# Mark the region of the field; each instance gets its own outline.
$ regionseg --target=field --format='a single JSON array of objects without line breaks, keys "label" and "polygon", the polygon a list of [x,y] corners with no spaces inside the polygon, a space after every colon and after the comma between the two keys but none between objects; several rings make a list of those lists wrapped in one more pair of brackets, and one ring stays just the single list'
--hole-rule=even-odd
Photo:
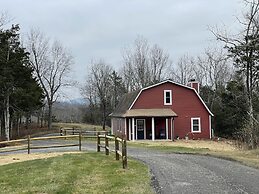
[{"label": "field", "polygon": [[[78,129],[82,129],[93,130],[102,131],[102,129],[103,131],[102,126],[98,125],[94,125],[81,123],[53,123],[53,127],[60,128],[60,127],[67,128],[73,128],[73,127]],[[110,128],[111,127],[106,126],[106,130],[108,130],[109,132]]]},{"label": "field", "polygon": [[237,148],[232,141],[220,141],[200,140],[175,140],[174,142],[170,141],[154,141],[156,142],[148,141],[142,141],[130,142],[129,145],[136,147],[143,147],[162,151],[172,153],[185,153],[194,154],[209,155],[226,159],[230,160],[234,160],[246,165],[257,168],[259,168],[259,149],[253,150],[242,150]]},{"label": "field", "polygon": [[[150,175],[147,166],[138,161],[129,160],[129,166],[127,170],[123,170],[121,166],[121,162],[116,161],[113,156],[108,156],[98,153],[76,153],[72,154],[66,154],[59,156],[49,158],[32,160],[19,163],[9,164],[0,166],[0,193],[6,193],[10,194],[19,193],[153,193],[153,192],[150,186]],[[14,157],[19,158],[19,155]]]}]

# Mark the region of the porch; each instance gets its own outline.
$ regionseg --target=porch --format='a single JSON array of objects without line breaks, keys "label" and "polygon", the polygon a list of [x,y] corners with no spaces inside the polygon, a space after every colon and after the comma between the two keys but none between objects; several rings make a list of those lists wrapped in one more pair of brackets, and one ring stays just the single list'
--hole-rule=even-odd
[{"label": "porch", "polygon": [[125,123],[126,133],[128,140],[133,140],[131,141],[139,140],[143,140],[148,139],[153,141],[156,140],[163,139],[167,140],[169,139],[173,139],[174,123],[174,119],[177,115],[170,109],[132,109],[134,110],[129,110],[126,114]]}]

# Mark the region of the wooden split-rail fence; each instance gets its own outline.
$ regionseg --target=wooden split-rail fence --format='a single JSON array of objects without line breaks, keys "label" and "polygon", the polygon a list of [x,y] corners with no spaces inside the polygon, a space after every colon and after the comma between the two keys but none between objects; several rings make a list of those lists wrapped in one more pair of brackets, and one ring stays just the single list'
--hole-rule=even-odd
[{"label": "wooden split-rail fence", "polygon": [[[9,145],[14,145],[16,146],[11,146],[10,149],[1,149],[0,151],[1,153],[6,152],[11,152],[23,150],[27,150],[27,153],[30,154],[32,149],[41,149],[52,148],[69,147],[78,146],[80,152],[82,149],[82,134],[80,133],[77,135],[58,136],[39,137],[32,138],[31,139],[30,134],[27,138],[0,142],[0,145],[8,146]],[[62,139],[76,139],[74,138],[78,138],[78,143],[68,144],[49,145],[44,145],[46,146],[40,145],[41,146],[33,145],[33,142],[37,141],[55,139],[55,140]]]},{"label": "wooden split-rail fence", "polygon": [[89,138],[96,138],[98,133],[100,134],[104,134],[108,135],[108,131],[103,131],[89,130],[74,128],[75,127],[71,128],[62,128],[61,126],[60,130],[60,134],[61,136],[65,136],[70,134],[71,135],[75,135],[81,133],[82,135],[83,136]]},{"label": "wooden split-rail fence", "polygon": [[[70,128],[60,128],[60,136],[35,137],[31,138],[28,134],[27,138],[0,142],[0,147],[6,147],[4,148],[0,148],[0,153],[9,152],[13,152],[22,150],[26,150],[29,155],[33,149],[39,149],[54,148],[67,147],[78,146],[79,151],[83,150],[82,149],[82,137],[87,138],[97,138],[97,152],[101,152],[101,148],[105,148],[105,153],[107,156],[111,152],[115,152],[115,160],[120,160],[120,156],[122,161],[122,166],[125,170],[127,167],[127,144],[126,140],[116,136],[112,136],[108,135],[107,131],[84,131],[80,129]],[[48,140],[58,140],[60,139],[65,139],[65,140],[69,139],[73,140],[78,139],[78,143],[63,144],[51,145],[34,145],[33,143],[37,141]],[[105,142],[102,145],[101,142]],[[114,145],[110,145],[114,142]]]},{"label": "wooden split-rail fence", "polygon": [[[122,166],[124,169],[127,168],[127,145],[126,140],[123,139],[115,136],[109,136],[105,134],[106,135],[97,134],[97,152],[100,152],[100,148],[104,148],[105,150],[105,154],[108,155],[109,155],[110,152],[114,152],[115,154],[115,159],[118,160],[119,160],[121,156],[122,160]],[[109,142],[114,142],[114,149],[112,149]],[[104,144],[101,144],[101,139],[104,139]],[[121,144],[121,148],[120,150],[120,146]]]}]

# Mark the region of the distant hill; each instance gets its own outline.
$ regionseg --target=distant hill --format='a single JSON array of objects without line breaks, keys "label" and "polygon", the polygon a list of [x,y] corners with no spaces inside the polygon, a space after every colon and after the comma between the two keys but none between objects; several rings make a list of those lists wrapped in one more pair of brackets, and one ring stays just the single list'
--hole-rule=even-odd
[{"label": "distant hill", "polygon": [[86,99],[82,98],[74,98],[76,99],[66,100],[62,100],[57,102],[57,103],[64,104],[79,105],[87,105],[88,103],[88,101]]},{"label": "distant hill", "polygon": [[82,122],[83,117],[85,113],[87,104],[88,104],[87,100],[86,100],[82,98],[75,98],[77,99],[67,100],[57,101],[53,106],[53,115],[55,116],[55,120],[59,122]]}]

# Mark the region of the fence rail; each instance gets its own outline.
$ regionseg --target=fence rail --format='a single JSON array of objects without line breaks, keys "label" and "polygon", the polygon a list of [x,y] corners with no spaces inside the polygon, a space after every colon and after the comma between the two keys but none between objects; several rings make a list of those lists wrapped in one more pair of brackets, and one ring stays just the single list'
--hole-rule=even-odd
[{"label": "fence rail", "polygon": [[[28,152],[28,154],[30,154],[32,149],[44,149],[49,148],[68,147],[77,146],[79,147],[79,151],[81,151],[82,145],[82,135],[80,132],[79,135],[74,135],[58,136],[40,137],[32,138],[29,136],[25,139],[14,140],[8,141],[4,141],[0,142],[0,145],[11,145],[15,143],[26,143],[26,145],[18,146],[20,147],[15,147],[11,149],[9,149],[1,150],[5,148],[2,148],[0,149],[0,153],[5,152],[10,152],[23,150],[27,150]],[[34,141],[54,139],[70,139],[78,138],[78,143],[74,144],[68,144],[56,145],[42,146],[38,146],[32,145],[33,140]]]},{"label": "fence rail", "polygon": [[[0,142],[0,146],[2,145],[23,144],[18,147],[11,147],[11,149],[1,148],[0,149],[0,153],[9,152],[11,152],[23,150],[27,150],[28,154],[30,154],[32,149],[39,149],[54,148],[67,147],[78,146],[80,152],[82,150],[82,135],[83,133],[88,134],[93,132],[97,135],[93,136],[83,136],[84,137],[93,137],[97,138],[97,152],[100,152],[101,148],[105,148],[105,155],[109,155],[110,151],[115,153],[115,159],[118,160],[122,159],[122,166],[125,170],[127,167],[127,144],[126,140],[115,136],[111,136],[107,135],[107,131],[80,131],[82,130],[77,131],[74,129],[67,129],[61,128],[63,129],[59,131],[61,136],[38,137],[32,138],[31,138],[29,134],[27,138],[18,140],[4,141]],[[73,138],[78,138],[78,143],[74,143],[58,145],[40,145],[42,146],[33,145],[33,142],[38,141],[42,141],[52,139],[56,140],[63,139],[75,139]],[[114,142],[114,148],[113,150],[113,146],[109,146],[109,143],[111,143]],[[104,144],[101,144],[101,139],[104,139]],[[68,135],[68,133],[72,133],[72,135]]]},{"label": "fence rail", "polygon": [[[119,160],[121,156],[122,160],[122,165],[125,170],[127,167],[127,145],[126,140],[120,138],[115,136],[116,137],[112,136],[104,135],[97,134],[97,152],[100,152],[100,148],[104,148],[105,150],[105,154],[108,155],[109,155],[109,152],[114,152],[116,160]],[[109,141],[113,141],[112,140],[114,141],[114,149],[112,149],[109,145]],[[104,139],[105,145],[102,145],[101,143],[101,139]],[[120,149],[120,143],[121,145],[121,152]]]},{"label": "fence rail", "polygon": [[91,137],[96,138],[98,133],[103,134],[104,134],[108,135],[108,131],[102,131],[90,130],[75,128],[76,127],[70,128],[65,128],[61,127],[60,130],[60,134],[61,136],[65,136],[69,134],[72,134],[73,135],[81,133],[84,137],[85,134],[87,137]]}]

